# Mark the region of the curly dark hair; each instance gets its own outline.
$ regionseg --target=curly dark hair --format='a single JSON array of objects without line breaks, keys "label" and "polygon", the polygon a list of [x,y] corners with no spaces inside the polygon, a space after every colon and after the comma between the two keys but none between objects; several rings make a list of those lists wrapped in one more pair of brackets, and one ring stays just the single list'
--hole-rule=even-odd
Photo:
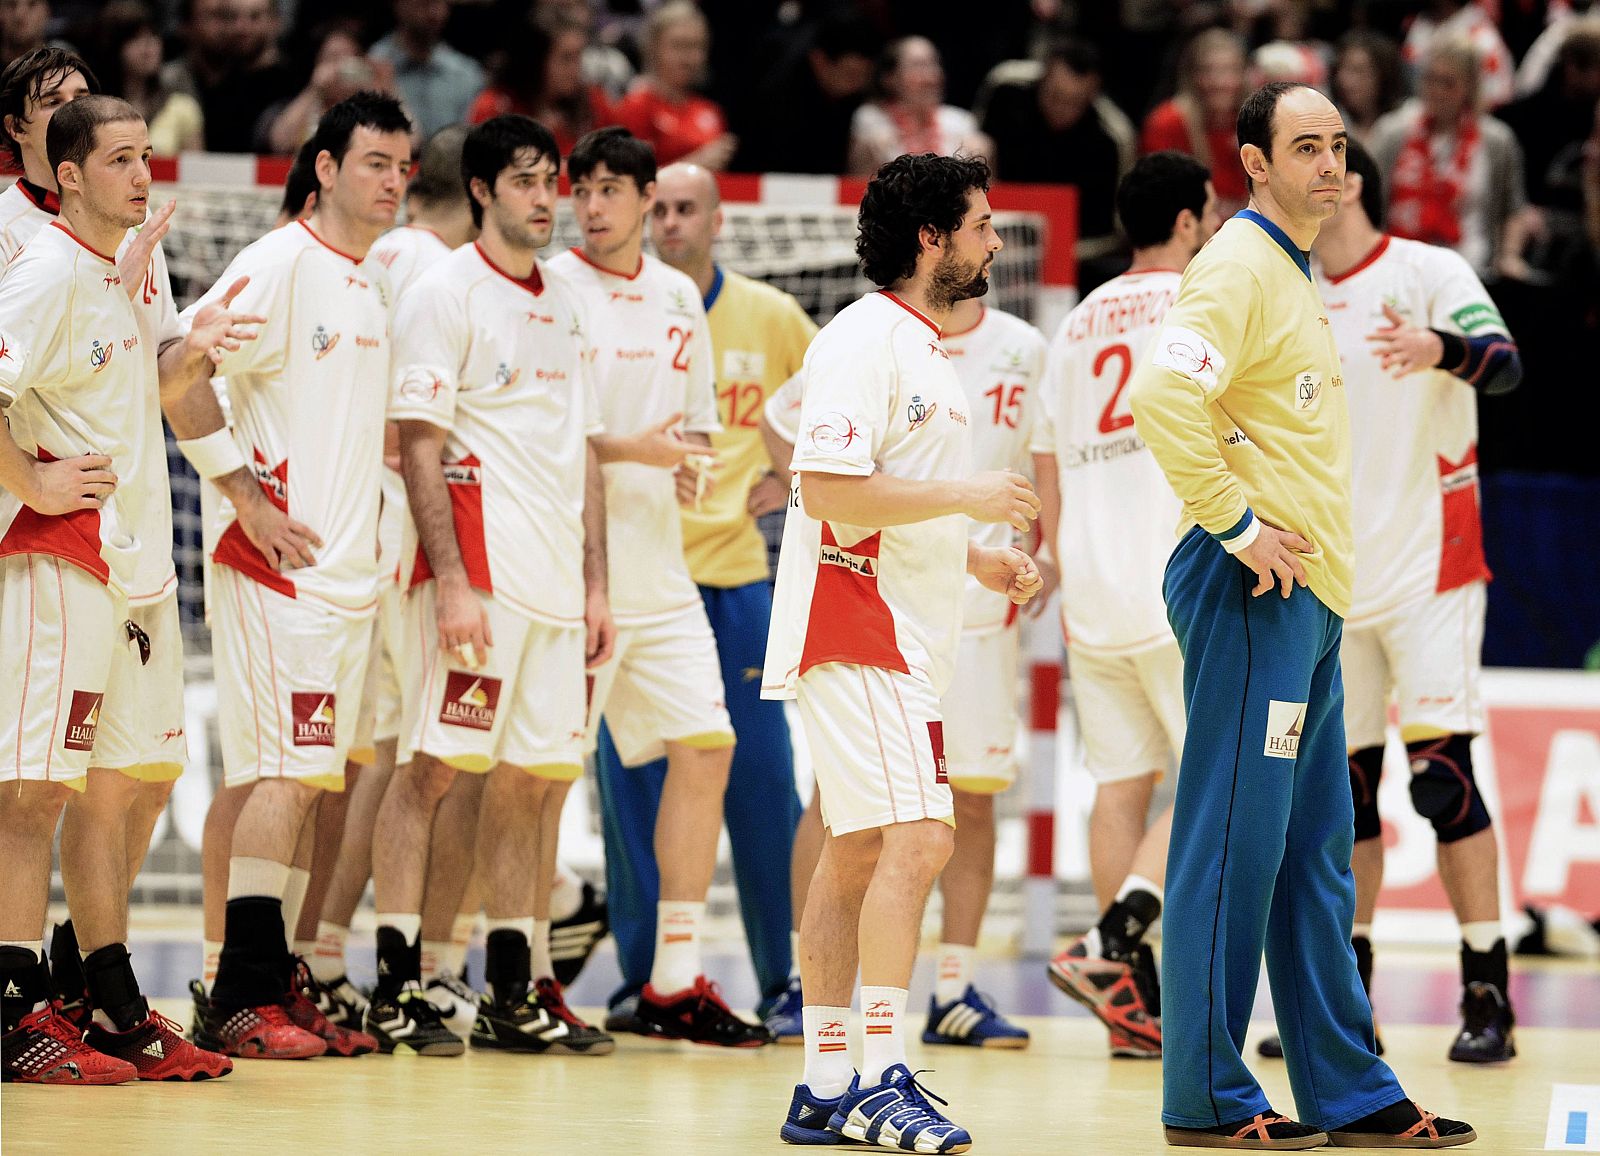
[{"label": "curly dark hair", "polygon": [[920,231],[926,225],[945,237],[957,230],[967,211],[969,195],[973,190],[987,191],[991,182],[991,169],[983,159],[974,157],[948,157],[929,153],[899,156],[880,167],[868,185],[859,207],[856,251],[868,280],[884,288],[913,277],[921,250]]}]

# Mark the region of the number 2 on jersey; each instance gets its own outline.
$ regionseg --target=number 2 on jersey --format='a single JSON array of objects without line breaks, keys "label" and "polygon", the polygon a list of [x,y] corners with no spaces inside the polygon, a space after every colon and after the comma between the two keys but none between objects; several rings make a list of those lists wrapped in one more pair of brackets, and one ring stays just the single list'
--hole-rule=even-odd
[{"label": "number 2 on jersey", "polygon": [[1115,359],[1120,361],[1120,370],[1116,384],[1102,412],[1099,423],[1099,431],[1104,434],[1110,434],[1133,425],[1134,419],[1130,411],[1118,413],[1117,409],[1130,378],[1133,365],[1132,352],[1128,345],[1120,343],[1104,347],[1096,358],[1091,371],[1097,380],[1104,375],[1108,361]]},{"label": "number 2 on jersey", "polygon": [[668,340],[676,340],[677,346],[671,364],[673,370],[681,372],[687,372],[689,368],[687,345],[693,334],[692,330],[688,330],[678,326],[669,327]]}]

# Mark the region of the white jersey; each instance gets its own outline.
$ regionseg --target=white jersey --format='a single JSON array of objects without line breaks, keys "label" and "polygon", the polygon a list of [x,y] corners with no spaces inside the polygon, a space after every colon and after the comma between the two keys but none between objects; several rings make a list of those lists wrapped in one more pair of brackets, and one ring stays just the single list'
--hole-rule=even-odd
[{"label": "white jersey", "polygon": [[295,222],[265,235],[238,254],[210,291],[179,316],[186,330],[199,309],[217,299],[242,275],[251,279],[232,307],[235,311],[268,317],[255,339],[226,354],[216,372],[227,377],[236,440],[270,500],[321,537],[314,567],[279,572],[270,568],[236,522],[231,506],[224,502],[218,518],[223,527],[213,559],[288,597],[313,599],[337,612],[360,616],[374,609],[378,584],[377,527],[384,416],[389,382],[389,294],[386,269],[332,249],[304,222]]},{"label": "white jersey", "polygon": [[0,405],[17,446],[43,461],[94,453],[107,455],[121,483],[100,509],[75,511],[61,516],[40,515],[0,488],[0,554],[46,553],[73,563],[126,597],[138,577],[139,555],[148,545],[138,537],[149,521],[148,504],[169,501],[165,486],[154,495],[140,482],[149,472],[140,459],[148,448],[144,394],[155,373],[154,354],[119,278],[113,258],[90,249],[57,220],[38,231],[7,270],[0,298]]},{"label": "white jersey", "polygon": [[1346,380],[1351,429],[1356,566],[1350,625],[1379,619],[1418,599],[1488,577],[1479,518],[1477,463],[1477,400],[1472,386],[1439,368],[1396,379],[1383,369],[1367,336],[1386,325],[1382,307],[1387,303],[1412,325],[1473,337],[1507,333],[1504,323],[1473,269],[1453,250],[1385,235],[1371,255],[1337,280],[1318,271],[1318,280]]},{"label": "white jersey", "polygon": [[[425,421],[447,430],[443,469],[451,497],[456,537],[470,585],[532,619],[559,626],[582,625],[585,601],[583,516],[588,436],[601,432],[581,308],[569,285],[536,265],[532,278],[520,280],[496,267],[475,243],[447,255],[416,282],[397,307],[391,419]],[[412,584],[433,576],[425,556],[418,550]]]},{"label": "white jersey", "polygon": [[1175,298],[1182,274],[1164,269],[1120,275],[1095,289],[1064,319],[1050,346],[1031,449],[1056,456],[1061,500],[1057,541],[1064,625],[1071,644],[1092,653],[1131,654],[1173,641],[1161,588],[1183,507],[1135,428],[1125,392],[1134,368],[1141,362]]},{"label": "white jersey", "polygon": [[[976,326],[958,334],[947,334],[941,339],[966,395],[971,420],[973,471],[1013,470],[1030,473],[1029,452],[1036,394],[1045,366],[1046,340],[1035,327],[1003,311],[985,307]],[[1016,607],[1005,595],[986,589],[971,575],[967,576],[963,623],[966,631],[976,633],[997,631],[1015,618]],[[1014,544],[1016,531],[1007,523],[969,522],[969,538],[982,547],[1002,547]]]},{"label": "white jersey", "polygon": [[408,225],[397,227],[382,235],[369,252],[367,262],[380,264],[388,271],[390,287],[396,300],[425,272],[453,250],[439,234],[430,229]]},{"label": "white jersey", "polygon": [[876,292],[842,310],[814,339],[804,361],[805,386],[792,469],[796,472],[780,557],[762,689],[763,697],[793,697],[797,681],[811,668],[826,663],[846,663],[916,674],[941,695],[951,681],[959,642],[965,586],[968,519],[959,514],[882,530],[816,520],[805,513],[798,474],[808,471],[866,477],[878,472],[914,481],[963,479],[972,474],[971,410],[936,324],[888,292]]},{"label": "white jersey", "polygon": [[[547,268],[572,286],[584,308],[595,358],[594,386],[604,429],[612,435],[633,435],[679,412],[685,432],[719,432],[708,321],[698,288],[689,277],[647,254],[631,278],[600,269],[575,249],[553,257]],[[607,510],[610,602],[617,624],[627,626],[662,620],[701,600],[684,558],[680,519],[672,470],[631,462],[613,462],[603,466]]]},{"label": "white jersey", "polygon": [[[136,534],[144,548],[127,593],[130,605],[148,605],[174,594],[177,583],[172,554],[172,517],[169,476],[159,397],[159,382],[154,360],[164,342],[181,337],[164,251],[158,243],[133,301],[143,340],[149,344],[151,374],[145,389],[144,443],[135,459],[140,483],[153,497],[143,505],[144,522]],[[41,196],[20,180],[0,194],[0,259],[8,262],[44,227],[57,217],[59,202],[54,193]],[[129,230],[118,253],[119,260],[138,232]]]}]

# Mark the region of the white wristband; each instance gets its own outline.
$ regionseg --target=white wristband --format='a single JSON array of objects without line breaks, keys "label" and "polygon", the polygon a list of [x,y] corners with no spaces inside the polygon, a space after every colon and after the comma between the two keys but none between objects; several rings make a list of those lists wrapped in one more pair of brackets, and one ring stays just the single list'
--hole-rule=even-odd
[{"label": "white wristband", "polygon": [[179,440],[177,444],[180,451],[202,477],[210,479],[228,475],[246,466],[246,462],[233,437],[231,431],[224,427],[202,437],[189,440]]}]

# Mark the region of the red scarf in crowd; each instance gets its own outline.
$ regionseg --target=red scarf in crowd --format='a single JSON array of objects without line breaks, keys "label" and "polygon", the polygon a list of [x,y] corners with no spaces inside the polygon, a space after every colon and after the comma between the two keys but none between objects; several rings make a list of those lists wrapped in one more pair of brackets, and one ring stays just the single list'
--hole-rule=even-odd
[{"label": "red scarf in crowd", "polygon": [[1432,139],[1440,131],[1431,116],[1421,115],[1400,149],[1392,179],[1387,229],[1394,235],[1448,247],[1456,247],[1464,236],[1461,216],[1471,168],[1482,139],[1476,117],[1470,113],[1463,115],[1454,129],[1455,149],[1446,166],[1435,166]]}]

